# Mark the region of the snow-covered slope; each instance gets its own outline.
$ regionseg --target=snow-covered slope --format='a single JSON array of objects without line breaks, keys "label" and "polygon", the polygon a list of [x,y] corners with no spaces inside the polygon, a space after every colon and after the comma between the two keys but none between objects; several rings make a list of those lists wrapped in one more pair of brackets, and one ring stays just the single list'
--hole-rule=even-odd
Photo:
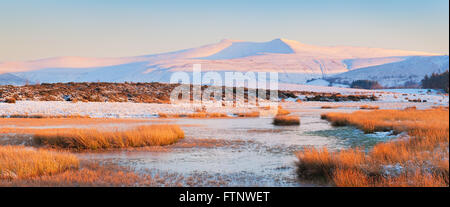
[{"label": "snow-covered slope", "polygon": [[28,83],[27,80],[16,76],[8,73],[4,73],[6,74],[0,74],[0,85],[24,85]]},{"label": "snow-covered slope", "polygon": [[206,59],[214,60],[223,59],[227,59],[242,58],[250,56],[261,55],[267,53],[289,54],[293,54],[294,52],[290,45],[286,43],[279,39],[268,42],[259,43],[249,42],[234,42],[228,47],[210,56],[203,58]]},{"label": "snow-covered slope", "polygon": [[402,61],[362,68],[333,76],[332,78],[336,78],[338,82],[350,82],[363,79],[370,80],[375,80],[384,86],[397,86],[405,84],[408,81],[419,83],[423,79],[425,75],[429,75],[435,72],[437,73],[441,73],[449,69],[449,56],[439,56],[423,57],[417,56],[419,57],[410,57]]},{"label": "snow-covered slope", "polygon": [[[21,62],[8,62],[0,63],[0,73],[11,73],[21,78],[34,82],[104,81],[109,82],[137,81],[142,82],[149,82],[153,81],[168,82],[172,72],[179,71],[191,72],[193,64],[202,64],[202,71],[218,71],[222,73],[229,71],[279,72],[279,82],[284,83],[292,83],[301,84],[312,78],[323,78],[361,68],[379,66],[395,63],[406,60],[413,56],[428,57],[436,54],[420,52],[358,47],[343,47],[337,46],[329,47],[309,45],[286,39],[277,39],[267,42],[248,42],[226,39],[214,44],[206,45],[201,47],[160,54],[118,58],[99,58],[63,57]],[[416,60],[420,65],[431,66],[426,58]],[[412,71],[413,75],[423,75],[421,72]],[[425,67],[423,70],[434,70]]]}]

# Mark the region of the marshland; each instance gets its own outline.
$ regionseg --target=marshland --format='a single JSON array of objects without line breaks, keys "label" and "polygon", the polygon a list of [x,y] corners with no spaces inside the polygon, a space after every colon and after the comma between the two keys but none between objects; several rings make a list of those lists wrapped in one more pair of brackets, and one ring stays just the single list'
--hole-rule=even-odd
[{"label": "marshland", "polygon": [[[449,94],[448,1],[343,1],[338,3],[329,0],[309,1],[169,1],[74,1],[0,1],[0,187],[11,186],[179,187],[255,187],[449,187]],[[202,193],[224,204],[236,196],[241,200],[253,200],[262,205],[277,202],[274,196],[259,203],[258,192],[230,196]],[[172,199],[178,204],[202,204],[182,201],[191,199]]]},{"label": "marshland", "polygon": [[[274,116],[262,116],[271,109],[267,107],[244,108],[200,107],[176,106],[165,104],[127,103],[99,103],[47,102],[19,101],[15,103],[0,103],[4,117],[0,119],[0,152],[1,173],[0,184],[4,186],[448,186],[448,107],[430,103],[392,102],[311,102],[290,101],[280,102]],[[19,110],[27,111],[20,116]]]}]

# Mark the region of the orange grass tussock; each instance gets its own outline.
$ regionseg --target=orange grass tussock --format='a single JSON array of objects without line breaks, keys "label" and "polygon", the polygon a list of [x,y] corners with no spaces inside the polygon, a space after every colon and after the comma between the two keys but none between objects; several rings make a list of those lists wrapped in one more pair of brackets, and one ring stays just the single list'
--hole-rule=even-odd
[{"label": "orange grass tussock", "polygon": [[33,141],[37,146],[46,146],[58,148],[66,148],[76,150],[94,150],[116,148],[141,147],[148,146],[160,146],[172,144],[184,138],[184,132],[178,125],[148,125],[146,126],[139,126],[135,128],[127,130],[118,130],[102,131],[95,129],[62,129],[42,130],[34,134]]},{"label": "orange grass tussock", "polygon": [[228,115],[224,113],[216,113],[200,112],[195,112],[197,113],[188,114],[187,117],[192,118],[223,118],[228,117]]},{"label": "orange grass tussock", "polygon": [[334,106],[329,105],[325,105],[320,107],[322,108],[320,109],[332,109],[339,108],[342,107],[338,105]]},{"label": "orange grass tussock", "polygon": [[445,123],[449,122],[448,114],[448,110],[432,109],[427,110],[388,110],[366,111],[357,111],[350,114],[348,113],[330,113],[322,114],[321,118],[329,121],[334,126],[354,126],[362,130],[367,133],[372,133],[378,131],[389,131],[393,130],[397,132],[402,132],[407,130],[405,129],[418,129],[416,128],[427,129],[440,128],[445,127]]},{"label": "orange grass tussock", "polygon": [[0,146],[0,179],[6,179],[27,178],[46,175],[51,175],[63,172],[70,169],[77,169],[79,165],[79,161],[76,156],[68,153],[60,152],[56,152],[40,149],[37,150],[26,148],[22,146]]},{"label": "orange grass tussock", "polygon": [[29,187],[72,187],[76,186],[89,187],[120,187],[151,186],[155,186],[157,180],[148,175],[143,175],[135,173],[130,170],[121,168],[117,166],[103,166],[93,163],[86,163],[88,164],[83,164],[77,169],[72,169],[56,174],[48,174],[36,177],[27,177],[12,179],[0,179],[0,186]]},{"label": "orange grass tussock", "polygon": [[377,110],[381,107],[373,105],[372,105],[364,105],[360,106],[360,109],[371,110]]},{"label": "orange grass tussock", "polygon": [[360,170],[346,170],[338,169],[334,172],[333,181],[337,186],[344,187],[448,187],[446,178],[428,173],[425,173],[421,171],[408,172],[400,175],[396,177],[380,177],[376,179],[370,178],[367,174]]},{"label": "orange grass tussock", "polygon": [[135,168],[119,166],[110,164],[100,164],[93,162],[85,161],[81,161],[79,169],[72,169],[53,175],[45,175],[37,177],[31,177],[11,179],[0,179],[0,186],[3,187],[84,187],[167,187],[200,186],[223,186],[228,182],[220,178],[211,177],[201,174],[196,174],[188,176],[184,176],[178,173],[169,173],[150,170],[143,170],[137,173]]},{"label": "orange grass tussock", "polygon": [[0,118],[27,118],[42,119],[46,119],[53,118],[57,119],[62,118],[76,119],[85,118],[91,118],[90,116],[86,115],[80,115],[76,114],[70,115],[52,115],[34,114],[13,114],[11,115],[0,115]]},{"label": "orange grass tussock", "polygon": [[160,113],[158,114],[159,118],[201,118],[224,118],[230,117],[225,113],[219,113],[201,112],[194,112],[196,113],[186,114],[172,114]]},{"label": "orange grass tussock", "polygon": [[248,112],[236,113],[235,116],[240,117],[258,117],[260,116],[260,112],[258,111],[254,111],[252,112]]},{"label": "orange grass tussock", "polygon": [[300,118],[297,116],[290,116],[278,115],[274,117],[273,123],[274,125],[283,126],[296,125],[300,125]]},{"label": "orange grass tussock", "polygon": [[291,112],[287,110],[280,107],[277,112],[277,115],[287,115],[291,113]]},{"label": "orange grass tussock", "polygon": [[[26,118],[0,118],[0,126],[28,127],[47,126],[59,126],[76,125],[80,126],[81,125],[87,125],[85,126],[91,125],[114,124],[137,123],[146,123],[163,122],[160,120],[132,119],[120,118],[44,118],[40,119]],[[1,127],[4,128],[6,127]]]},{"label": "orange grass tussock", "polygon": [[296,153],[298,159],[297,166],[297,175],[303,179],[311,179],[331,183],[337,186],[359,187],[370,186],[390,186],[405,187],[414,186],[418,187],[449,186],[449,110],[438,109],[418,110],[393,110],[357,111],[349,114],[345,113],[331,113],[323,114],[322,118],[326,119],[336,126],[354,126],[368,133],[393,130],[397,133],[405,132],[408,137],[377,144],[368,153],[361,149],[350,149],[333,152],[323,149],[308,148]]}]

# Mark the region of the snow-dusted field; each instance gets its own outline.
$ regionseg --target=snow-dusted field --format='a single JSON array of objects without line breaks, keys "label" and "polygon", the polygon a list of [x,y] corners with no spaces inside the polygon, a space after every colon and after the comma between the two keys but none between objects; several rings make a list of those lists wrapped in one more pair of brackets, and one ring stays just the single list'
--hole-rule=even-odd
[{"label": "snow-dusted field", "polygon": [[376,90],[371,92],[378,96],[380,101],[395,102],[408,102],[411,100],[419,100],[424,101],[438,105],[447,105],[448,107],[449,101],[449,96],[447,95],[441,94],[434,90],[429,91],[425,89],[384,89],[380,90]]},{"label": "snow-dusted field", "polygon": [[373,91],[361,89],[333,87],[316,85],[310,85],[294,84],[290,84],[280,83],[278,87],[280,91],[281,90],[302,91],[319,92],[324,93],[337,92],[343,94],[368,93]]},{"label": "snow-dusted field", "polygon": [[[199,107],[188,105],[157,104],[135,103],[108,103],[98,102],[86,103],[80,102],[76,103],[68,102],[20,101],[15,104],[0,103],[0,115],[13,115],[17,114],[22,115],[26,114],[31,115],[57,116],[78,115],[94,117],[119,118],[148,118],[157,117],[158,113],[179,114],[194,113]],[[420,109],[429,108],[433,106],[440,105],[430,102],[423,103],[403,102],[391,102],[384,101],[380,102],[306,102],[300,103],[290,102],[280,103],[283,107],[299,109],[320,109],[322,105],[333,106],[338,106],[342,108],[353,108],[357,109],[362,105],[376,105],[383,109],[402,109],[406,107],[415,106]],[[247,107],[223,107],[209,106],[206,111],[213,113],[226,113],[230,115],[234,113],[243,112],[247,112],[256,110],[255,108]]]},{"label": "snow-dusted field", "polygon": [[281,90],[302,91],[306,91],[322,93],[340,93],[344,95],[375,95],[380,100],[376,102],[410,102],[410,100],[419,100],[432,103],[438,105],[449,105],[449,96],[442,94],[435,90],[421,89],[389,89],[371,90],[348,88],[333,87],[323,86],[310,85],[292,84],[279,84],[279,89]]},{"label": "snow-dusted field", "polygon": [[[66,115],[78,115],[94,117],[128,118],[145,118],[156,117],[160,113],[176,114],[187,113],[192,113],[202,107],[194,106],[189,104],[183,105],[144,103],[128,103],[100,102],[77,102],[77,103],[58,101],[19,101],[15,104],[0,103],[0,115],[28,114],[29,115],[47,115],[51,116]],[[226,107],[208,106],[206,111],[214,113],[236,113],[251,110],[251,108],[241,107],[236,108],[232,107]]]},{"label": "snow-dusted field", "polygon": [[[295,154],[299,149],[312,146],[318,148],[326,147],[331,150],[345,149],[351,147],[363,147],[372,146],[377,143],[394,139],[399,137],[385,132],[370,134],[365,134],[361,131],[350,127],[334,128],[325,120],[320,120],[320,114],[328,112],[343,112],[348,113],[359,109],[360,105],[376,105],[383,109],[402,109],[413,106],[419,109],[425,109],[437,105],[431,102],[411,102],[389,101],[363,102],[300,102],[286,101],[279,104],[301,118],[302,122],[300,127],[281,127],[273,126],[272,119],[245,118],[239,119],[178,119],[170,121],[183,127],[186,137],[179,145],[167,146],[156,153],[152,151],[143,151],[92,153],[76,153],[81,159],[96,162],[131,167],[139,172],[153,172],[163,174],[180,175],[185,178],[198,177],[199,172],[205,176],[205,184],[195,184],[210,186],[207,181],[221,179],[227,180],[222,186],[309,186],[310,184],[298,182],[295,163],[297,159]],[[200,107],[189,105],[95,102],[88,103],[80,102],[74,103],[65,101],[55,102],[33,101],[19,101],[14,104],[0,103],[0,115],[25,114],[56,115],[88,115],[92,117],[133,118],[147,118],[156,117],[158,113],[192,113]],[[206,109],[210,112],[233,113],[256,109],[241,107],[217,107],[211,106]],[[399,167],[395,165],[386,165],[384,171],[389,173],[398,171]],[[86,127],[118,127],[118,124],[99,124],[95,126],[91,125]],[[202,145],[205,139],[213,143],[225,143],[212,146]],[[135,126],[137,125],[119,120],[121,126]],[[340,107],[329,109],[321,109],[324,105]],[[53,127],[76,127],[72,124]],[[183,179],[179,182],[189,182],[189,179]]]},{"label": "snow-dusted field", "polygon": [[[58,116],[61,115],[78,115],[94,117],[133,118],[145,118],[156,117],[158,113],[181,114],[192,113],[201,108],[199,105],[183,104],[162,104],[138,103],[90,102],[79,102],[75,103],[60,101],[19,101],[15,104],[0,103],[0,115],[11,115],[18,114]],[[279,87],[282,90],[290,90],[320,92],[336,92],[347,95],[352,94],[373,95],[377,96],[379,100],[374,102],[304,102],[295,106],[300,108],[305,107],[329,105],[344,106],[377,105],[381,108],[392,109],[399,109],[410,106],[416,106],[419,108],[428,108],[432,106],[448,106],[449,102],[448,95],[441,94],[434,90],[418,89],[394,89],[372,90],[318,86],[291,84],[284,84]],[[213,113],[225,113],[230,114],[255,110],[255,108],[249,107],[232,107],[212,106],[206,106],[207,111]],[[297,99],[286,99],[288,105]],[[417,102],[411,102],[412,99]]]},{"label": "snow-dusted field", "polygon": [[[355,110],[359,110],[359,106],[368,105],[379,106],[380,109],[399,109],[399,110],[414,106],[418,109],[428,109],[438,105],[431,103],[424,103],[402,102],[375,102],[364,101],[360,102],[306,102],[298,103],[288,102],[280,103],[281,106],[292,111],[309,111],[313,112],[318,110],[324,112],[347,112]],[[326,109],[322,109],[321,106],[331,106],[337,108]]]}]

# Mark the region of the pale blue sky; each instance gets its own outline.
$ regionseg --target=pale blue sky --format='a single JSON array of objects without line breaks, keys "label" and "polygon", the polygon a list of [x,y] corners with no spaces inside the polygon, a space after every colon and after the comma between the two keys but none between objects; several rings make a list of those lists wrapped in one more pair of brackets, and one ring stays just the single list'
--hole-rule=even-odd
[{"label": "pale blue sky", "polygon": [[166,0],[162,1],[132,0],[0,0],[0,61],[27,60],[58,56],[116,57],[159,53],[194,47],[217,42],[224,38],[254,41],[268,41],[279,37],[296,40],[305,44],[363,46],[423,51],[449,54],[449,0],[312,0],[244,1],[184,1]]}]

